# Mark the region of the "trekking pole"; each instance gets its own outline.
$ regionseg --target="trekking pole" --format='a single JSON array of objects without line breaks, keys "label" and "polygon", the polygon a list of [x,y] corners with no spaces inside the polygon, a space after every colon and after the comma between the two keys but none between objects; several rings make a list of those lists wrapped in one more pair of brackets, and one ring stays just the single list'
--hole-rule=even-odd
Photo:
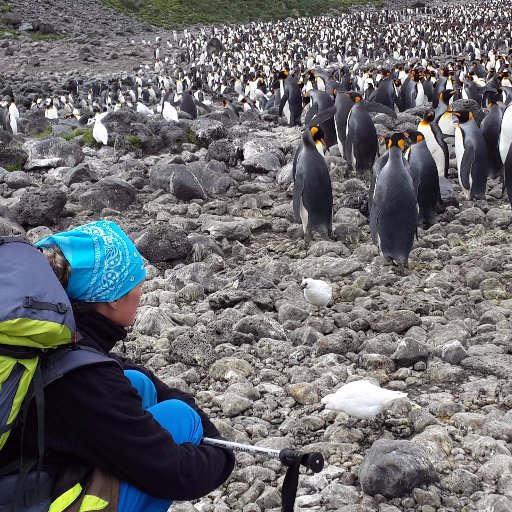
[{"label": "trekking pole", "polygon": [[288,448],[278,450],[261,447],[205,437],[202,442],[207,445],[240,451],[256,455],[260,455],[281,460],[282,464],[288,467],[282,487],[282,512],[293,512],[298,483],[299,470],[301,465],[309,469],[315,473],[319,473],[324,468],[324,458],[322,454],[318,452],[306,453],[296,450]]}]

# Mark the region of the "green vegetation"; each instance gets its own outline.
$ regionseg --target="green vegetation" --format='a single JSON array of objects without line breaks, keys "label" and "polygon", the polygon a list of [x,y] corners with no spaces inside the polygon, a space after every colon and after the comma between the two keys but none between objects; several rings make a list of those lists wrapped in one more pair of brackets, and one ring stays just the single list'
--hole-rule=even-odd
[{"label": "green vegetation", "polygon": [[274,19],[283,19],[290,16],[308,16],[322,14],[333,8],[340,9],[359,4],[368,3],[368,0],[280,0],[276,1],[266,0],[123,0],[103,0],[105,4],[119,11],[155,25],[171,28],[187,26],[199,23],[235,23],[253,21],[268,21]]},{"label": "green vegetation", "polygon": [[11,27],[8,27],[2,24],[0,24],[0,39],[11,39],[15,38],[19,35],[19,31],[18,30]]},{"label": "green vegetation", "polygon": [[17,162],[18,163],[12,163],[5,165],[5,169],[9,172],[13,172],[22,170],[23,166],[21,163]]},{"label": "green vegetation", "polygon": [[128,135],[126,138],[127,141],[133,146],[139,148],[141,147],[141,142],[139,136],[135,135]]},{"label": "green vegetation", "polygon": [[92,137],[92,129],[81,128],[77,128],[71,132],[67,133],[61,135],[61,137],[68,141],[69,141],[79,136],[84,135],[89,131]]},{"label": "green vegetation", "polygon": [[95,149],[102,147],[101,143],[96,142],[92,134],[94,129],[90,128],[78,128],[73,131],[69,133],[63,134],[62,133],[61,137],[68,141],[70,141],[77,137],[82,136],[85,145]]},{"label": "green vegetation", "polygon": [[29,37],[34,41],[55,41],[63,38],[64,36],[65,35],[57,33],[49,34],[43,34],[39,32],[28,32]]},{"label": "green vegetation", "polygon": [[45,130],[33,136],[33,138],[39,139],[47,137],[52,135],[53,131],[52,125],[48,125]]},{"label": "green vegetation", "polygon": [[3,14],[10,11],[10,7],[8,3],[4,0],[0,0],[0,14]]}]

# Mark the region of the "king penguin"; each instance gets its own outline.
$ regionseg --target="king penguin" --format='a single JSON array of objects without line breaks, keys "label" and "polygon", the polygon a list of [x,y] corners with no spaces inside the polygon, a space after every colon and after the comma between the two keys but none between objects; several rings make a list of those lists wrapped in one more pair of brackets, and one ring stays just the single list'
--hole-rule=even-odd
[{"label": "king penguin", "polygon": [[294,75],[289,75],[283,83],[283,90],[279,106],[279,115],[281,116],[286,106],[289,110],[289,118],[288,120],[289,126],[302,126],[301,117],[303,107],[301,89],[299,83]]},{"label": "king penguin", "polygon": [[185,112],[191,116],[193,120],[197,119],[198,114],[196,105],[194,97],[192,91],[188,90],[184,90],[182,96],[180,106],[180,111]]},{"label": "king penguin", "polygon": [[436,164],[438,176],[448,177],[449,159],[449,154],[448,147],[444,139],[445,137],[435,121],[435,115],[433,110],[427,110],[424,115],[418,126],[418,131],[421,132],[424,136],[426,144]]},{"label": "king penguin", "polygon": [[495,94],[487,98],[487,103],[488,113],[481,123],[481,131],[487,145],[488,155],[488,176],[491,178],[497,178],[503,174],[503,163],[500,155],[499,146],[500,131],[502,124],[503,112],[498,104],[502,95],[502,91],[500,88]]},{"label": "king penguin", "polygon": [[331,181],[327,165],[324,158],[317,149],[315,139],[319,130],[319,126],[313,126],[305,129],[302,135],[303,148],[298,156],[296,164],[296,171],[293,192],[293,207],[296,220],[300,219],[303,226],[305,240],[309,241],[312,236],[312,232],[316,231],[327,238],[332,236],[332,214],[333,202]]},{"label": "king penguin", "polygon": [[414,184],[408,163],[404,160],[402,152],[405,148],[405,141],[402,132],[392,135],[387,141],[387,147],[389,152],[387,161],[377,174],[374,188],[370,213],[370,229],[373,240],[386,260],[404,267],[408,267],[408,260],[414,241],[418,215],[418,208]]},{"label": "king penguin", "polygon": [[348,93],[354,102],[347,119],[346,134],[346,138],[344,151],[345,159],[351,168],[360,174],[370,174],[378,152],[378,142],[376,130],[373,122],[369,114],[368,110],[384,113],[392,117],[397,118],[395,111],[377,103],[370,103],[363,100],[360,93],[351,92]]},{"label": "king penguin", "polygon": [[406,152],[405,156],[409,163],[411,170],[416,169],[419,174],[419,182],[417,192],[417,200],[419,209],[418,216],[418,225],[422,225],[428,228],[436,223],[436,206],[441,199],[438,174],[436,164],[427,146],[424,135],[418,131],[405,132],[405,134],[412,145]]},{"label": "king penguin", "polygon": [[458,121],[455,127],[455,150],[459,180],[460,184],[465,191],[468,199],[485,199],[485,195],[487,179],[488,155],[486,142],[478,126],[474,120],[471,112],[467,111],[454,111],[453,115]]}]

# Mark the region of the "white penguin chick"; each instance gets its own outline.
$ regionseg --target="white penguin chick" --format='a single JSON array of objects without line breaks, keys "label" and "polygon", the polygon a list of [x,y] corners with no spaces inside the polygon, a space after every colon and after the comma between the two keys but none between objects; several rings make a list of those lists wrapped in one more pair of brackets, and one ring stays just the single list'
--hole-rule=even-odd
[{"label": "white penguin chick", "polygon": [[326,281],[309,278],[304,278],[301,283],[301,288],[303,288],[304,297],[307,302],[319,308],[324,307],[329,303],[332,297],[332,288]]},{"label": "white penguin chick", "polygon": [[385,389],[375,385],[366,380],[357,380],[349,383],[338,389],[335,393],[326,395],[320,402],[328,409],[345,413],[359,419],[372,419],[378,414],[390,407],[395,400],[407,397],[407,393]]}]

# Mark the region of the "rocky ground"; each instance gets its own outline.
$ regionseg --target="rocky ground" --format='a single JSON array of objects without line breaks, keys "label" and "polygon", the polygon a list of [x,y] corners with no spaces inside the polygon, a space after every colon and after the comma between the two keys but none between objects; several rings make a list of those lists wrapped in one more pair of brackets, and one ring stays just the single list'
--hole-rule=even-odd
[{"label": "rocky ground", "polygon": [[[410,268],[401,273],[386,265],[371,241],[366,217],[368,182],[349,174],[345,162],[334,149],[327,157],[334,190],[335,240],[315,240],[305,247],[291,208],[290,165],[301,131],[287,127],[272,113],[257,119],[248,112],[237,124],[220,109],[195,121],[183,119],[175,126],[123,110],[104,119],[113,144],[102,148],[86,146],[83,135],[67,141],[55,135],[69,133],[78,123],[62,120],[52,123],[22,107],[33,90],[55,91],[73,74],[88,80],[106,73],[130,73],[134,66],[151,60],[150,49],[125,42],[131,25],[140,40],[143,28],[114,17],[121,36],[85,35],[90,30],[109,30],[109,18],[58,10],[65,3],[56,1],[53,19],[73,26],[74,35],[65,41],[33,42],[21,37],[3,44],[14,53],[1,56],[4,94],[8,86],[16,90],[21,116],[19,136],[0,132],[0,234],[26,233],[32,241],[49,233],[101,218],[116,220],[133,238],[148,262],[148,276],[137,320],[125,348],[128,355],[152,368],[168,384],[191,392],[228,439],[279,449],[290,446],[322,452],[327,467],[317,475],[301,475],[296,510],[333,510],[349,512],[512,511],[511,316],[512,307],[511,210],[498,182],[490,182],[486,201],[466,202],[453,178],[457,198],[439,214],[439,222],[426,231],[420,229],[410,259]],[[241,510],[245,512],[278,511],[284,470],[280,462],[238,453],[236,470],[224,487],[195,504],[174,504],[174,512]],[[375,421],[362,421],[324,409],[319,400],[349,380],[369,377],[388,389],[406,391],[414,404],[404,398]],[[304,300],[299,284],[304,277],[322,278],[333,285],[333,305],[319,312]],[[392,124],[381,118],[381,130],[391,130],[418,121],[409,111]],[[41,17],[48,2],[30,2],[32,15]],[[90,48],[91,60],[79,59],[82,47]],[[358,472],[365,460],[364,483]],[[99,1],[86,5],[90,13]]]}]

